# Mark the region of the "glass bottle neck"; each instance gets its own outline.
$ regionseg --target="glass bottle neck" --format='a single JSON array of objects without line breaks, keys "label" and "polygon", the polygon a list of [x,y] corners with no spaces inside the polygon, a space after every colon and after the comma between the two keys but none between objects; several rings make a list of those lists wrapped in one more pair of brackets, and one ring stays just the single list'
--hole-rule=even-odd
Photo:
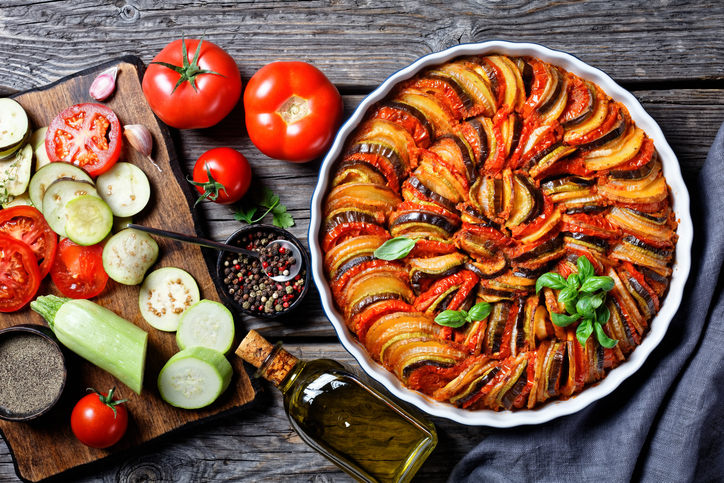
[{"label": "glass bottle neck", "polygon": [[282,348],[282,342],[278,341],[272,350],[259,367],[254,377],[263,377],[271,382],[280,389],[283,393],[287,391],[303,366],[303,363]]}]

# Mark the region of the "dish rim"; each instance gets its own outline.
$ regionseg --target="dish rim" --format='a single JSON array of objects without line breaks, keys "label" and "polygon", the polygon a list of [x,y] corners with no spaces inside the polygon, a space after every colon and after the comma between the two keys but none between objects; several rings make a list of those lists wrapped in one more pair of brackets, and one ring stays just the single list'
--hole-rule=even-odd
[{"label": "dish rim", "polygon": [[[690,197],[682,176],[679,162],[659,126],[632,94],[620,86],[606,73],[565,52],[551,49],[535,43],[522,43],[495,40],[477,43],[462,44],[424,56],[390,76],[360,103],[352,115],[339,130],[332,146],[321,164],[317,183],[310,205],[311,216],[308,235],[312,275],[319,292],[323,309],[342,344],[368,375],[380,383],[395,396],[431,415],[448,419],[465,425],[503,428],[542,423],[577,412],[611,393],[625,380],[636,372],[662,340],[681,303],[684,287],[690,271],[693,228],[690,212]],[[653,139],[663,165],[673,201],[673,208],[679,223],[674,265],[668,293],[660,310],[651,323],[651,329],[642,342],[624,363],[609,372],[602,381],[585,389],[570,399],[551,401],[531,410],[505,411],[480,410],[469,411],[436,401],[406,387],[391,373],[375,362],[347,328],[342,317],[334,306],[330,289],[323,272],[323,257],[318,235],[322,221],[322,204],[330,179],[332,165],[338,157],[349,134],[358,126],[370,106],[384,98],[397,83],[410,78],[428,66],[440,64],[462,55],[479,55],[495,53],[517,56],[530,56],[555,65],[597,84],[613,99],[625,105],[634,121]]]}]

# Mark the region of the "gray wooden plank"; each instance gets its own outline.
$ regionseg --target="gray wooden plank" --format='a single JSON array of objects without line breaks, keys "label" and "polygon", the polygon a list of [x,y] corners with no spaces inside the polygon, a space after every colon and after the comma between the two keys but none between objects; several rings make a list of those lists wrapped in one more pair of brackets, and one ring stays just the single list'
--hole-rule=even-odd
[{"label": "gray wooden plank", "polygon": [[[306,482],[349,482],[354,481],[305,444],[290,427],[285,415],[281,394],[275,387],[265,383],[261,404],[255,409],[208,424],[202,429],[197,429],[164,439],[143,453],[127,458],[121,463],[87,477],[79,479],[77,483],[148,481],[168,481],[191,483],[203,481]],[[432,418],[437,428],[439,440],[437,447],[413,480],[417,482],[443,482],[457,461],[493,430],[485,428],[464,426],[441,418]],[[290,344],[284,347],[302,359],[332,358],[358,367],[351,356],[337,343]],[[0,439],[0,483],[17,483],[5,443]]]},{"label": "gray wooden plank", "polygon": [[457,44],[496,39],[533,42],[571,53],[612,75],[618,81],[632,83],[671,80],[724,79],[724,40],[720,34],[724,16],[724,3],[710,0],[651,2],[618,2],[613,9],[609,0],[549,2],[543,0],[499,2],[471,0],[420,0],[401,2],[389,1],[321,0],[297,2],[207,0],[203,1],[158,2],[153,0],[55,1],[34,2],[13,0],[0,4],[0,85],[21,90],[44,84],[81,69],[124,54],[138,54],[147,63],[167,44],[185,34],[199,37],[205,30],[207,38],[230,51],[246,80],[263,65],[276,60],[306,60],[319,66],[335,83],[348,90],[378,85],[384,78],[422,56]]}]

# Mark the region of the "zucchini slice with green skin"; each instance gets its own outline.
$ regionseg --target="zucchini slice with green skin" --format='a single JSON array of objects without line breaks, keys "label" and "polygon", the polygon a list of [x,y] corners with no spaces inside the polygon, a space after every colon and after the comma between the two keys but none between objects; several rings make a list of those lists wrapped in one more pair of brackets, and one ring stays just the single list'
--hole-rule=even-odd
[{"label": "zucchini slice with green skin", "polygon": [[75,198],[88,195],[99,198],[96,190],[92,182],[71,180],[62,178],[53,182],[44,193],[43,200],[43,208],[42,212],[50,228],[60,236],[67,237],[66,226],[68,218],[67,207],[68,202]]},{"label": "zucchini slice with green skin", "polygon": [[150,198],[150,185],[148,179],[143,171],[135,165],[124,162],[118,162],[112,168],[98,177],[96,181],[96,185],[100,196],[108,205],[115,216],[122,217],[129,217],[137,214],[146,206]]},{"label": "zucchini slice with green skin", "polygon": [[[93,184],[92,178],[88,174],[78,167],[65,163],[59,162],[48,164],[36,169],[35,175],[31,178],[28,189],[31,200],[36,207],[42,212],[43,197],[48,188],[57,180],[61,179],[79,181],[84,181]],[[44,151],[44,145],[38,149]]]},{"label": "zucchini slice with green skin", "polygon": [[22,194],[27,190],[33,163],[33,151],[31,145],[27,144],[22,148],[14,156],[6,160],[0,161],[0,199],[6,202],[10,200],[13,196],[18,196]]},{"label": "zucchini slice with green skin", "polygon": [[65,229],[68,237],[76,244],[85,246],[94,245],[101,242],[111,231],[113,224],[113,214],[107,204],[101,199],[91,195],[85,195],[70,200],[66,205],[67,221]]},{"label": "zucchini slice with green skin", "polygon": [[17,101],[7,98],[0,98],[0,159],[4,159],[10,157],[26,143],[31,134],[31,130],[28,116],[22,107]]},{"label": "zucchini slice with green skin", "polygon": [[234,319],[232,313],[221,303],[209,300],[201,300],[186,310],[181,318],[177,331],[176,338],[179,349],[183,350],[192,347],[200,346],[210,348],[225,354],[232,348],[235,332]]},{"label": "zucchini slice with green skin", "polygon": [[[151,273],[142,284],[139,295],[139,305],[142,317],[153,327],[161,331],[173,332],[177,330],[182,316],[185,311],[200,300],[199,288],[193,277],[187,272],[181,269],[172,267],[165,267]],[[118,235],[121,235],[128,230],[125,230]]]},{"label": "zucchini slice with green skin", "polygon": [[38,148],[45,145],[45,140],[48,127],[42,127],[32,132],[28,142],[32,147],[35,152]]},{"label": "zucchini slice with green skin", "polygon": [[35,172],[37,173],[39,170],[47,165],[52,164],[48,156],[46,148],[44,143],[35,149],[34,153],[36,161],[35,164]]},{"label": "zucchini slice with green skin", "polygon": [[162,399],[173,406],[188,409],[196,409],[208,406],[216,400],[229,386],[233,371],[231,364],[220,352],[204,347],[197,346],[182,351],[171,357],[161,370],[158,379],[158,388]]},{"label": "zucchini slice with green skin", "polygon": [[132,229],[124,229],[110,238],[104,247],[102,257],[104,271],[116,282],[126,285],[137,285],[142,282],[147,271],[157,261],[159,250],[157,242],[148,234]]},{"label": "zucchini slice with green skin", "polygon": [[5,203],[2,203],[2,208],[6,209],[15,206],[34,206],[31,201],[29,196],[27,192],[26,192],[18,196],[13,196],[11,200]]},{"label": "zucchini slice with green skin", "polygon": [[31,302],[31,309],[38,313],[45,319],[60,342],[67,348],[97,366],[113,375],[139,395],[142,389],[145,366],[148,334],[142,329],[118,316],[113,312],[90,301],[82,299],[75,300],[48,295],[38,297],[36,301]]}]

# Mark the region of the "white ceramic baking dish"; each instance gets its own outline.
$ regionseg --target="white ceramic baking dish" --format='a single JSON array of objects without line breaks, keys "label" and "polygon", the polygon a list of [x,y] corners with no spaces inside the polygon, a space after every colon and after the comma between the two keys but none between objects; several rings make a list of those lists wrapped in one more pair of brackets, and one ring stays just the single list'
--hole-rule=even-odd
[{"label": "white ceramic baking dish", "polygon": [[[543,423],[558,417],[574,413],[609,394],[641,367],[646,359],[660,342],[680,304],[684,288],[690,269],[693,230],[689,208],[689,194],[683,181],[678,161],[657,123],[649,116],[635,97],[617,84],[605,73],[566,53],[549,49],[537,44],[491,41],[479,43],[459,45],[421,58],[407,67],[393,74],[359,104],[355,112],[339,131],[333,145],[321,166],[318,182],[311,203],[311,219],[308,238],[311,254],[311,263],[314,280],[319,290],[323,307],[341,342],[370,376],[381,383],[394,395],[431,415],[447,418],[462,424],[504,427]],[[532,410],[505,411],[497,412],[489,410],[471,411],[460,409],[446,403],[439,403],[403,386],[397,378],[374,361],[363,346],[347,328],[341,315],[334,306],[331,292],[323,272],[323,254],[318,240],[323,217],[322,203],[329,186],[332,165],[339,157],[348,136],[359,124],[370,106],[384,98],[396,84],[413,76],[425,68],[443,63],[461,55],[497,53],[513,56],[531,56],[563,68],[600,86],[607,94],[627,107],[632,118],[653,140],[663,163],[664,170],[674,201],[673,206],[679,222],[675,261],[669,291],[658,314],[651,323],[651,330],[625,363],[614,369],[598,384],[588,387],[571,399],[563,401],[555,400]]]}]

